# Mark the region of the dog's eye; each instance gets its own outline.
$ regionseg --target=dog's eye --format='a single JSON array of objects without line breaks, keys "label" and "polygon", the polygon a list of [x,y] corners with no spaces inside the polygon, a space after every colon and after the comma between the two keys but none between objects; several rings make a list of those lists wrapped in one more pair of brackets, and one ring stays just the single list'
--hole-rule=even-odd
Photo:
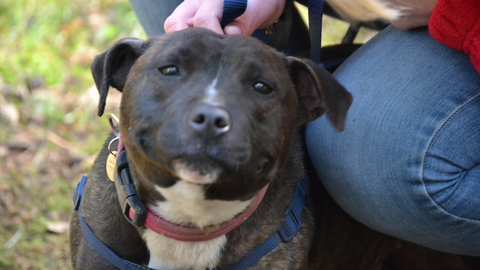
[{"label": "dog's eye", "polygon": [[179,75],[179,71],[177,67],[173,66],[165,66],[167,67],[163,67],[159,68],[159,70],[163,75],[170,76],[174,76]]},{"label": "dog's eye", "polygon": [[272,92],[273,91],[267,84],[260,82],[258,82],[253,85],[253,90],[262,94],[268,94]]}]

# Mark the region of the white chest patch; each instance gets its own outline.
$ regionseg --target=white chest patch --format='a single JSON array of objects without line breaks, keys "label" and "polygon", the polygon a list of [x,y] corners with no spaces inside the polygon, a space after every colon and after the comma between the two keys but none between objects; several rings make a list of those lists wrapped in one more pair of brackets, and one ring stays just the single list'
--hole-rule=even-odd
[{"label": "white chest patch", "polygon": [[214,269],[218,262],[219,261],[221,252],[226,242],[226,237],[224,236],[208,241],[202,242],[183,242],[167,238],[147,229],[143,236],[150,251],[150,259],[148,267],[155,269],[168,270],[197,270]]},{"label": "white chest patch", "polygon": [[[245,210],[253,200],[241,201],[205,200],[203,188],[199,185],[194,184],[181,180],[174,185],[168,188],[155,187],[157,191],[161,193],[166,200],[155,205],[149,205],[150,208],[168,221],[179,224],[191,224],[201,227],[218,224],[229,220]],[[150,257],[149,267],[156,269],[166,269],[170,270],[185,269],[195,269],[203,270],[208,268],[212,269],[217,265],[222,250],[226,242],[226,237],[222,236],[215,239],[203,242],[183,242],[167,238],[148,229],[147,229],[143,236],[150,251]]]}]

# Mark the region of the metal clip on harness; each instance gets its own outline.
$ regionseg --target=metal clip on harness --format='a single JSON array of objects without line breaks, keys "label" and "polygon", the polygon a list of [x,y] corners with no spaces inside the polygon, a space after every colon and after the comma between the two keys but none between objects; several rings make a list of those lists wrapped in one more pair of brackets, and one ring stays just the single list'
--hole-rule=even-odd
[{"label": "metal clip on harness", "polygon": [[[147,213],[147,209],[145,205],[141,202],[137,195],[135,186],[131,178],[127,160],[127,151],[123,151],[118,155],[116,166],[114,172],[115,185],[117,192],[120,205],[122,209],[122,212],[126,219],[133,225],[138,228],[143,227]],[[134,213],[133,218],[130,218],[129,213],[131,209]]]}]

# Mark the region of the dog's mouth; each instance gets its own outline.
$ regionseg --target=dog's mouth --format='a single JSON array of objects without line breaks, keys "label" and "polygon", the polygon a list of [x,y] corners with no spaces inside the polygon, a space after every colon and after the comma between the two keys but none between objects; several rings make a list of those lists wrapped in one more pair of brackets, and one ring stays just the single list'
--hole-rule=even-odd
[{"label": "dog's mouth", "polygon": [[173,160],[172,165],[174,171],[177,176],[182,180],[195,184],[211,184],[217,181],[224,170],[223,166],[217,161],[212,158],[208,157],[194,156],[187,156],[189,157],[184,157]]},{"label": "dog's mouth", "polygon": [[[222,176],[233,169],[231,168],[227,168],[227,165],[209,156],[197,155],[187,156],[174,159],[171,164],[174,172],[178,178],[194,184],[205,185],[212,184],[219,181]],[[253,177],[258,177],[262,175],[270,165],[269,159],[265,158],[261,158],[256,166],[251,166],[251,172]]]}]

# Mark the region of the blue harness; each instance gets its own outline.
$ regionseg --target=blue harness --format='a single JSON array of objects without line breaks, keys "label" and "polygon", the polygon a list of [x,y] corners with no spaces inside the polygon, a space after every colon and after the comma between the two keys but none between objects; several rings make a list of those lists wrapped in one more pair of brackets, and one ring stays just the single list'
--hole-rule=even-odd
[{"label": "blue harness", "polygon": [[[283,222],[276,232],[269,237],[266,241],[249,251],[249,253],[238,262],[226,268],[216,268],[220,270],[241,270],[246,269],[262,258],[276,247],[283,242],[289,242],[295,235],[301,227],[301,215],[304,207],[309,207],[309,186],[308,179],[305,175],[296,185],[295,193],[290,206],[286,212],[286,216]],[[81,200],[87,179],[87,176],[83,176],[77,186],[73,197],[74,205],[74,209],[78,211],[78,215],[83,234],[90,246],[102,257],[116,267],[122,270],[155,270],[148,267],[135,264],[121,258],[99,240],[83,218],[81,208]]]}]

